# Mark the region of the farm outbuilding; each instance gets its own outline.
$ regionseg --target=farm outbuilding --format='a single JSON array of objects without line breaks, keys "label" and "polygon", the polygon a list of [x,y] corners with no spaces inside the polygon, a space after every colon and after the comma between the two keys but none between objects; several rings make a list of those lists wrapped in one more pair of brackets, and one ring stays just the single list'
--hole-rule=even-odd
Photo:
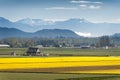
[{"label": "farm outbuilding", "polygon": [[27,54],[29,56],[36,56],[41,54],[41,52],[39,48],[30,47],[29,49],[28,47]]},{"label": "farm outbuilding", "polygon": [[9,46],[11,45],[4,44],[0,44],[0,47],[5,48],[11,47]]}]

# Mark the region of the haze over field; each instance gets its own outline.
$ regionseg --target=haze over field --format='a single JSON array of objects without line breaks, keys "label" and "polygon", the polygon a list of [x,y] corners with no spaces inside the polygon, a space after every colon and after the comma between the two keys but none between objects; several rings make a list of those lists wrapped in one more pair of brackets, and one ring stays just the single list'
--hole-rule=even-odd
[{"label": "haze over field", "polygon": [[73,31],[81,36],[93,37],[95,36],[110,35],[116,33],[120,33],[120,15],[119,17],[120,12],[119,10],[120,4],[120,0],[0,0],[0,17],[1,15],[0,22],[0,26],[3,27],[17,28],[18,29],[29,32],[35,32],[42,29],[68,29]]}]

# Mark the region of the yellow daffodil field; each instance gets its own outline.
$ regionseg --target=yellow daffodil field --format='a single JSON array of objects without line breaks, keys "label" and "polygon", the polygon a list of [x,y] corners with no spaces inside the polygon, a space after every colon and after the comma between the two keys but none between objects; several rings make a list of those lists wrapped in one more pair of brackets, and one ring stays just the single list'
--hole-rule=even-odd
[{"label": "yellow daffodil field", "polygon": [[35,58],[37,57],[31,58],[0,58],[0,71],[8,71],[17,72],[15,71],[20,72],[43,72],[60,73],[98,73],[102,74],[100,73],[107,74],[120,74],[120,57],[116,57],[113,56],[109,57],[39,57]]}]

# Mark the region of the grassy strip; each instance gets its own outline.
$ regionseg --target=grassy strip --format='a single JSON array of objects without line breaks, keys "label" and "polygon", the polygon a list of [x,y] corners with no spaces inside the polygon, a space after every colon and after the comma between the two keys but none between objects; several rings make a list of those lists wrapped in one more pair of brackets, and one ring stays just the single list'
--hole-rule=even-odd
[{"label": "grassy strip", "polygon": [[72,78],[60,79],[56,79],[59,80],[120,80],[120,76],[105,76],[103,77],[93,77],[81,78]]},{"label": "grassy strip", "polygon": [[81,73],[85,71],[88,73],[91,73],[91,71],[96,71],[96,72],[100,70],[103,70],[104,74],[105,73],[108,74],[120,74],[120,73],[115,72],[117,73],[112,73],[112,71],[109,73],[106,72],[108,71],[104,71],[104,70],[108,70],[109,72],[109,70],[113,70],[114,72],[114,68],[116,70],[120,70],[120,65],[115,65],[117,66],[84,66],[80,67],[82,66],[78,67],[65,67],[51,68],[36,68],[26,69],[28,68],[24,69],[4,69],[0,70],[0,71],[5,72],[28,72],[33,73],[31,72],[36,73],[37,72],[38,73],[42,73],[40,72],[47,73],[73,73],[71,72],[76,73],[78,73],[75,71],[79,71]]},{"label": "grassy strip", "polygon": [[[120,76],[118,75],[106,75],[92,74],[60,74],[46,73],[7,73],[9,72],[6,73],[0,72],[0,80],[102,80],[107,78],[111,80],[117,80],[118,79],[119,80],[120,78]],[[111,79],[109,78],[113,78]]]}]

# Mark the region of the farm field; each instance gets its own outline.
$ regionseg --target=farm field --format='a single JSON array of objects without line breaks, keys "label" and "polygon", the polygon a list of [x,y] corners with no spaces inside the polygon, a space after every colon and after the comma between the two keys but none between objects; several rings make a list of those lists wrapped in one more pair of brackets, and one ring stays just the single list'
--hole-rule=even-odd
[{"label": "farm field", "polygon": [[15,49],[9,48],[0,48],[0,54],[3,53],[8,53],[14,50],[17,54],[17,56],[8,55],[0,55],[1,56],[0,61],[0,80],[33,80],[34,77],[34,80],[120,80],[120,56],[119,58],[120,50],[118,49],[111,49],[107,50],[103,49],[79,49],[61,48],[43,48],[40,50],[44,53],[48,53],[51,55],[47,57],[37,56],[21,56],[19,55],[24,54],[27,49],[25,48],[13,48]]},{"label": "farm field", "polygon": [[[86,49],[72,48],[42,48],[40,49],[42,53],[46,54],[47,53],[51,55],[49,56],[120,56],[120,49],[119,48],[107,49],[108,50],[104,49]],[[0,57],[12,57],[10,56],[11,52],[15,51],[14,52],[18,55],[21,55],[26,54],[26,52],[27,48],[0,48]],[[22,56],[18,56],[20,57]]]}]

